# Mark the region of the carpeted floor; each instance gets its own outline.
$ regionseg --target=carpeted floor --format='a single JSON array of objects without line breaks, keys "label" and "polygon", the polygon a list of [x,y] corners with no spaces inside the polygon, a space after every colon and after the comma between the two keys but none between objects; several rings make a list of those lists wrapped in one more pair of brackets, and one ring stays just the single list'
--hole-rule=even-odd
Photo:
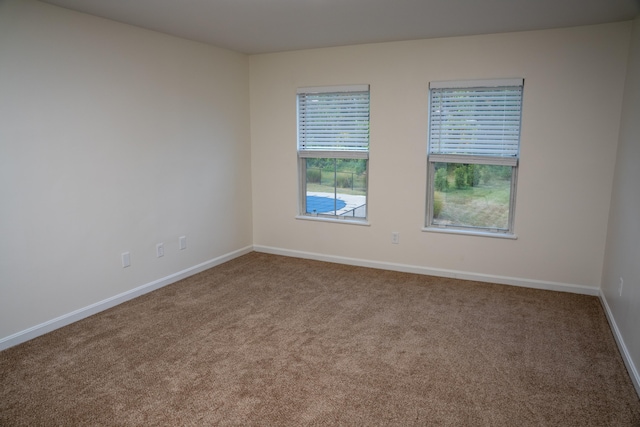
[{"label": "carpeted floor", "polygon": [[0,353],[0,425],[58,425],[243,425],[554,426],[640,426],[640,403],[618,351],[599,300],[594,297],[368,269],[252,253]]}]

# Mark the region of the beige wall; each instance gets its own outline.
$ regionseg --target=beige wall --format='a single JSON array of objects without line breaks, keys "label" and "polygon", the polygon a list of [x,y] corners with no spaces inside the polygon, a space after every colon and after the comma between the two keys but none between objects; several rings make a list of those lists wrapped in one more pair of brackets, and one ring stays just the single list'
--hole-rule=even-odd
[{"label": "beige wall", "polygon": [[[630,22],[566,29],[366,45],[251,56],[251,123],[254,245],[294,254],[306,252],[324,255],[463,272],[490,279],[501,276],[527,281],[584,286],[596,293],[600,285],[631,24]],[[525,78],[521,154],[515,222],[516,240],[423,232],[425,199],[428,81],[520,77]],[[371,109],[369,208],[370,227],[295,219],[297,208],[296,119],[296,88],[307,86],[370,83]],[[400,245],[391,244],[391,232],[400,232]]]},{"label": "beige wall", "polygon": [[[637,370],[640,366],[640,17],[634,22],[625,90],[616,167],[613,190],[603,277],[602,278],[602,290],[607,304],[612,313],[619,337],[623,339],[629,357],[635,366],[631,367],[637,390],[640,392],[640,377]],[[620,279],[623,280],[622,294],[620,294]]]},{"label": "beige wall", "polygon": [[[0,237],[0,339],[252,244],[249,120],[249,62],[246,56],[28,0],[0,2]],[[131,251],[132,267],[123,270],[120,257],[122,251]],[[155,258],[155,244],[164,241],[166,256]],[[178,236],[187,235],[188,250],[178,251]]]}]

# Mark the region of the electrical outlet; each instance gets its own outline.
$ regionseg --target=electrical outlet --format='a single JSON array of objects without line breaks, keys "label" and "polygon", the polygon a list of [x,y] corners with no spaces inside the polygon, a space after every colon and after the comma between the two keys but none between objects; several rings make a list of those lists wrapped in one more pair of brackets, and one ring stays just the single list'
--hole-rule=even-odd
[{"label": "electrical outlet", "polygon": [[158,258],[164,256],[164,247],[163,243],[160,243],[156,245],[156,254]]},{"label": "electrical outlet", "polygon": [[620,277],[619,290],[619,296],[621,297],[622,295],[624,283],[624,281],[622,277]]},{"label": "electrical outlet", "polygon": [[392,232],[392,243],[395,244],[399,244],[399,232]]},{"label": "electrical outlet", "polygon": [[182,250],[186,249],[186,236],[180,236],[179,239],[179,249]]}]

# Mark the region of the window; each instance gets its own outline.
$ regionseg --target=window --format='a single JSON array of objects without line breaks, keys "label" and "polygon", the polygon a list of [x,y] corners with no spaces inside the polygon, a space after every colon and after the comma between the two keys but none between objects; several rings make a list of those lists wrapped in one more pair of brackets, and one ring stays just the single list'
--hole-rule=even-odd
[{"label": "window", "polygon": [[520,134],[523,79],[506,79],[499,80],[456,82],[431,82],[430,87],[430,108],[428,162],[428,185],[426,226],[428,230],[466,231],[481,234],[512,236],[514,232],[514,217]]},{"label": "window", "polygon": [[351,86],[305,88],[298,90],[298,152],[300,195],[300,215],[307,217],[316,217],[365,221],[367,217],[367,177],[369,150],[369,85],[364,85]]}]

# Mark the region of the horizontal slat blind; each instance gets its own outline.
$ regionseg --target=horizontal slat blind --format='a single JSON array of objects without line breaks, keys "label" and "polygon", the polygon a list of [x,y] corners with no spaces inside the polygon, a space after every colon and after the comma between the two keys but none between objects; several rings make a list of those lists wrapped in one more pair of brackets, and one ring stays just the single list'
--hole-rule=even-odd
[{"label": "horizontal slat blind", "polygon": [[518,158],[519,150],[522,95],[522,85],[497,87],[443,88],[431,87],[430,127],[429,132],[430,138],[429,153],[435,155],[458,155]]},{"label": "horizontal slat blind", "polygon": [[313,92],[298,92],[298,146],[301,156],[304,156],[304,152],[319,151],[342,151],[367,153],[369,146],[369,91],[359,86],[357,91]]}]

